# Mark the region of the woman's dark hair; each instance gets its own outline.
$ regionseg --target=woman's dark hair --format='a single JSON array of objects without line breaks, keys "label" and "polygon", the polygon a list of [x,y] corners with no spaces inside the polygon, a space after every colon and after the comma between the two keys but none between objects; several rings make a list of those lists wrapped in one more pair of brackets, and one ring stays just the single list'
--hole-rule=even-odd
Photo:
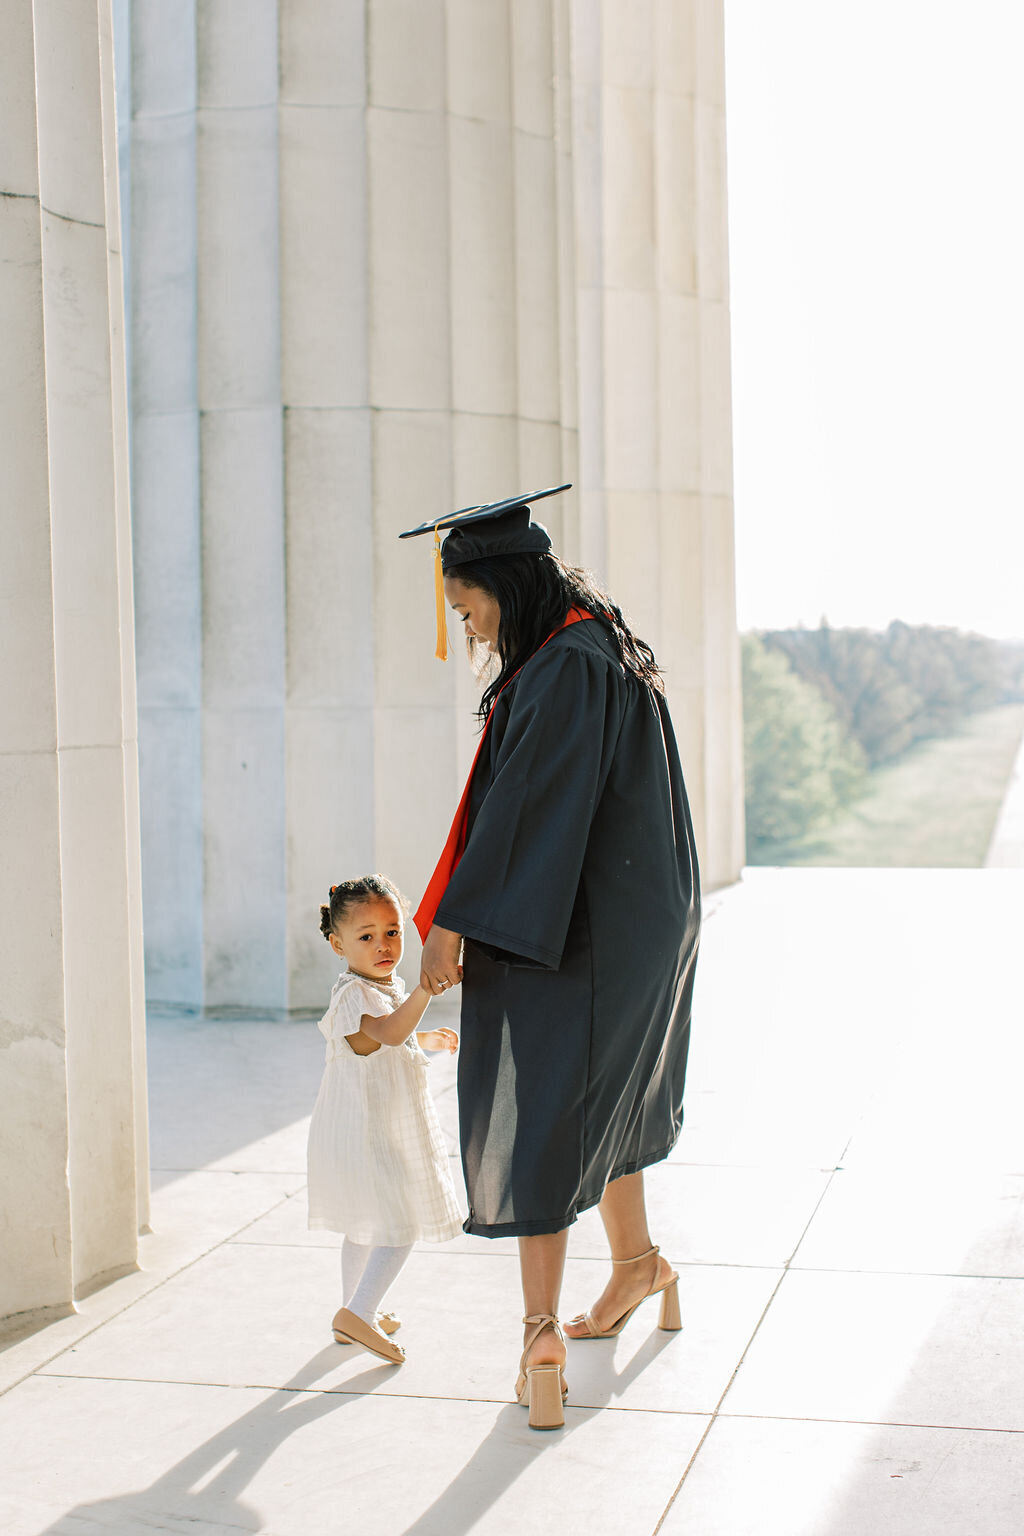
[{"label": "woman's dark hair", "polygon": [[452,568],[446,573],[471,587],[482,589],[498,602],[500,613],[497,653],[502,667],[483,692],[478,714],[485,721],[501,688],[563,622],[571,608],[577,607],[603,620],[612,638],[624,669],[654,691],[665,691],[652,648],[632,632],[617,605],[597,584],[591,572],[568,566],[552,553],[511,555],[469,562]]},{"label": "woman's dark hair", "polygon": [[328,904],[322,904],[320,908],[320,930],[328,941],[338,922],[342,920],[348,908],[364,901],[382,898],[394,900],[404,914],[408,912],[408,903],[391,881],[383,874],[374,874],[347,881],[331,887]]}]

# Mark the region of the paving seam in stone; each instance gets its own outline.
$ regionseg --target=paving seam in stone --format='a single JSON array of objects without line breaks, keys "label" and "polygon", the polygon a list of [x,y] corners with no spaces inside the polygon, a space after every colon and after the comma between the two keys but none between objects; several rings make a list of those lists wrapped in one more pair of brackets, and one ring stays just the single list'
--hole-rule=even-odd
[{"label": "paving seam in stone", "polygon": [[[511,1406],[515,1400],[510,1398],[467,1397],[421,1393],[378,1392],[372,1389],[348,1389],[343,1386],[315,1387],[296,1387],[255,1382],[196,1381],[176,1378],[148,1378],[129,1375],[107,1376],[90,1373],[75,1374],[40,1370],[35,1373],[47,1381],[104,1382],[190,1388],[217,1391],[247,1391],[290,1394],[309,1397],[326,1396],[365,1397],[387,1402],[392,1399],[438,1403],[455,1403],[473,1405]],[[658,1415],[668,1418],[689,1417],[708,1418],[709,1410],[667,1408],[584,1402],[564,1404],[564,1411],[591,1414],[602,1412]],[[944,1428],[948,1426],[920,1426]]]},{"label": "paving seam in stone", "polygon": [[[271,1214],[293,1196],[285,1196],[258,1216],[244,1223],[233,1233],[219,1239],[193,1259],[168,1273],[133,1299],[76,1337],[73,1341],[63,1345],[41,1363],[36,1365],[7,1385],[0,1388],[0,1398],[35,1375],[46,1372],[48,1366],[70,1350],[74,1349],[95,1333],[142,1301],[147,1299],[172,1280],[183,1274],[259,1220]],[[133,1275],[149,1273],[144,1270],[135,1270],[120,1278],[129,1280]],[[61,1373],[48,1373],[55,1376]],[[25,1339],[33,1337],[30,1333]]]},{"label": "paving seam in stone", "polygon": [[[726,1268],[749,1272],[774,1271],[787,1268],[785,1261],[757,1263],[741,1263],[736,1261],[672,1259],[667,1252],[665,1257],[683,1269],[700,1268]],[[518,1253],[481,1254],[458,1250],[450,1252],[429,1248],[416,1248],[416,1256],[443,1259],[492,1259],[518,1263]],[[276,1241],[257,1238],[249,1239],[233,1237],[225,1240],[235,1246],[254,1246],[325,1251],[333,1251],[331,1245],[306,1243],[298,1241]],[[568,1253],[567,1263],[608,1263],[607,1255],[581,1255]],[[980,1276],[964,1278],[1003,1278],[999,1277]],[[880,1275],[894,1272],[879,1271]],[[847,1271],[833,1271],[840,1274]]]},{"label": "paving seam in stone", "polygon": [[740,1413],[721,1411],[717,1417],[736,1421],[751,1420],[774,1422],[847,1425],[861,1427],[910,1428],[953,1432],[1024,1435],[1024,1428],[936,1423],[923,1423],[916,1421],[886,1420],[864,1420],[857,1418],[833,1418],[820,1416]]},{"label": "paving seam in stone", "polygon": [[886,1278],[906,1277],[911,1278],[926,1278],[992,1280],[1018,1282],[1024,1280],[1024,1274],[980,1274],[959,1271],[900,1269],[863,1269],[828,1266],[789,1265],[787,1271],[791,1273],[816,1274],[838,1274],[876,1276]]},{"label": "paving seam in stone", "polygon": [[[718,1417],[724,1402],[745,1360],[790,1269],[790,1265],[806,1236],[837,1174],[842,1171],[840,1160],[825,1183],[799,1237],[791,1255],[784,1265],[783,1270],[765,1305],[759,1318],[711,1414],[709,1421],[694,1450],[651,1535],[658,1536],[682,1487]],[[843,1156],[849,1147],[852,1136],[845,1146]]]}]

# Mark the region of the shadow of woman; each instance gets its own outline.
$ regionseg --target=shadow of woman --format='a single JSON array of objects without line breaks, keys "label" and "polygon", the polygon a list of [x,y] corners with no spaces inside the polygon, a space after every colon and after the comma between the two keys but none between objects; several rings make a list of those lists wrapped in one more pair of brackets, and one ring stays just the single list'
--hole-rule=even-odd
[{"label": "shadow of woman", "polygon": [[402,1536],[465,1536],[510,1487],[545,1453],[559,1453],[573,1433],[591,1421],[633,1382],[679,1334],[657,1331],[647,1340],[621,1371],[614,1370],[613,1347],[589,1340],[584,1348],[607,1352],[608,1368],[601,1386],[585,1390],[586,1403],[574,1404],[571,1383],[575,1351],[570,1343],[566,1372],[570,1385],[564,1429],[548,1432],[530,1430],[526,1410],[514,1403],[502,1408],[489,1434],[439,1498],[407,1527]]},{"label": "shadow of woman", "polygon": [[254,1475],[289,1436],[328,1414],[361,1399],[390,1376],[391,1366],[374,1367],[346,1380],[344,1390],[310,1391],[316,1381],[338,1364],[338,1350],[328,1345],[309,1361],[291,1380],[197,1447],[146,1488],[74,1507],[48,1526],[41,1536],[85,1536],[156,1529],[165,1532],[211,1533],[265,1530],[264,1517],[240,1497]]}]

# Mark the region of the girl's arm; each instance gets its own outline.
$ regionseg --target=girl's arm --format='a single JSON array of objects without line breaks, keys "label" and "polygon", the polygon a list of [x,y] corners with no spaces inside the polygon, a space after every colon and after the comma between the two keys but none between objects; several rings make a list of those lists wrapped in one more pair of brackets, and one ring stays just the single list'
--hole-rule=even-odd
[{"label": "girl's arm", "polygon": [[431,999],[431,994],[419,984],[401,1005],[389,1014],[379,1016],[363,1015],[360,1021],[360,1033],[383,1045],[396,1046],[403,1044],[415,1030]]}]

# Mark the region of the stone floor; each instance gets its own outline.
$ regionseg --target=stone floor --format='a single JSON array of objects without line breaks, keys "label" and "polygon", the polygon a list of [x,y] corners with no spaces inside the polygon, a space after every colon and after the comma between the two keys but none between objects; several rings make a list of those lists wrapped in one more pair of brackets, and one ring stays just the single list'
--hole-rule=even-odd
[{"label": "stone floor", "polygon": [[[1024,1524],[1024,1045],[1020,959],[1024,929],[1024,871],[755,871],[712,906],[700,968],[687,1124],[676,1153],[648,1179],[653,1229],[681,1274],[684,1332],[660,1335],[651,1302],[615,1341],[570,1346],[565,1431],[539,1435],[509,1398],[518,1348],[517,1264],[512,1244],[468,1239],[416,1253],[393,1292],[409,1360],[397,1371],[331,1342],[328,1323],[339,1298],[336,1242],[306,1230],[303,1192],[306,1119],[320,1071],[319,1038],[313,1025],[154,1020],[151,1035],[155,1234],[143,1242],[142,1271],[93,1294],[78,1312],[0,1353],[0,1531],[7,1535],[163,1532],[453,1536],[590,1532],[604,1536],[1019,1536]],[[599,1291],[606,1266],[599,1223],[591,1212],[573,1229],[563,1311],[577,1310]],[[451,1063],[433,1065],[440,1108],[454,1131]]]}]

